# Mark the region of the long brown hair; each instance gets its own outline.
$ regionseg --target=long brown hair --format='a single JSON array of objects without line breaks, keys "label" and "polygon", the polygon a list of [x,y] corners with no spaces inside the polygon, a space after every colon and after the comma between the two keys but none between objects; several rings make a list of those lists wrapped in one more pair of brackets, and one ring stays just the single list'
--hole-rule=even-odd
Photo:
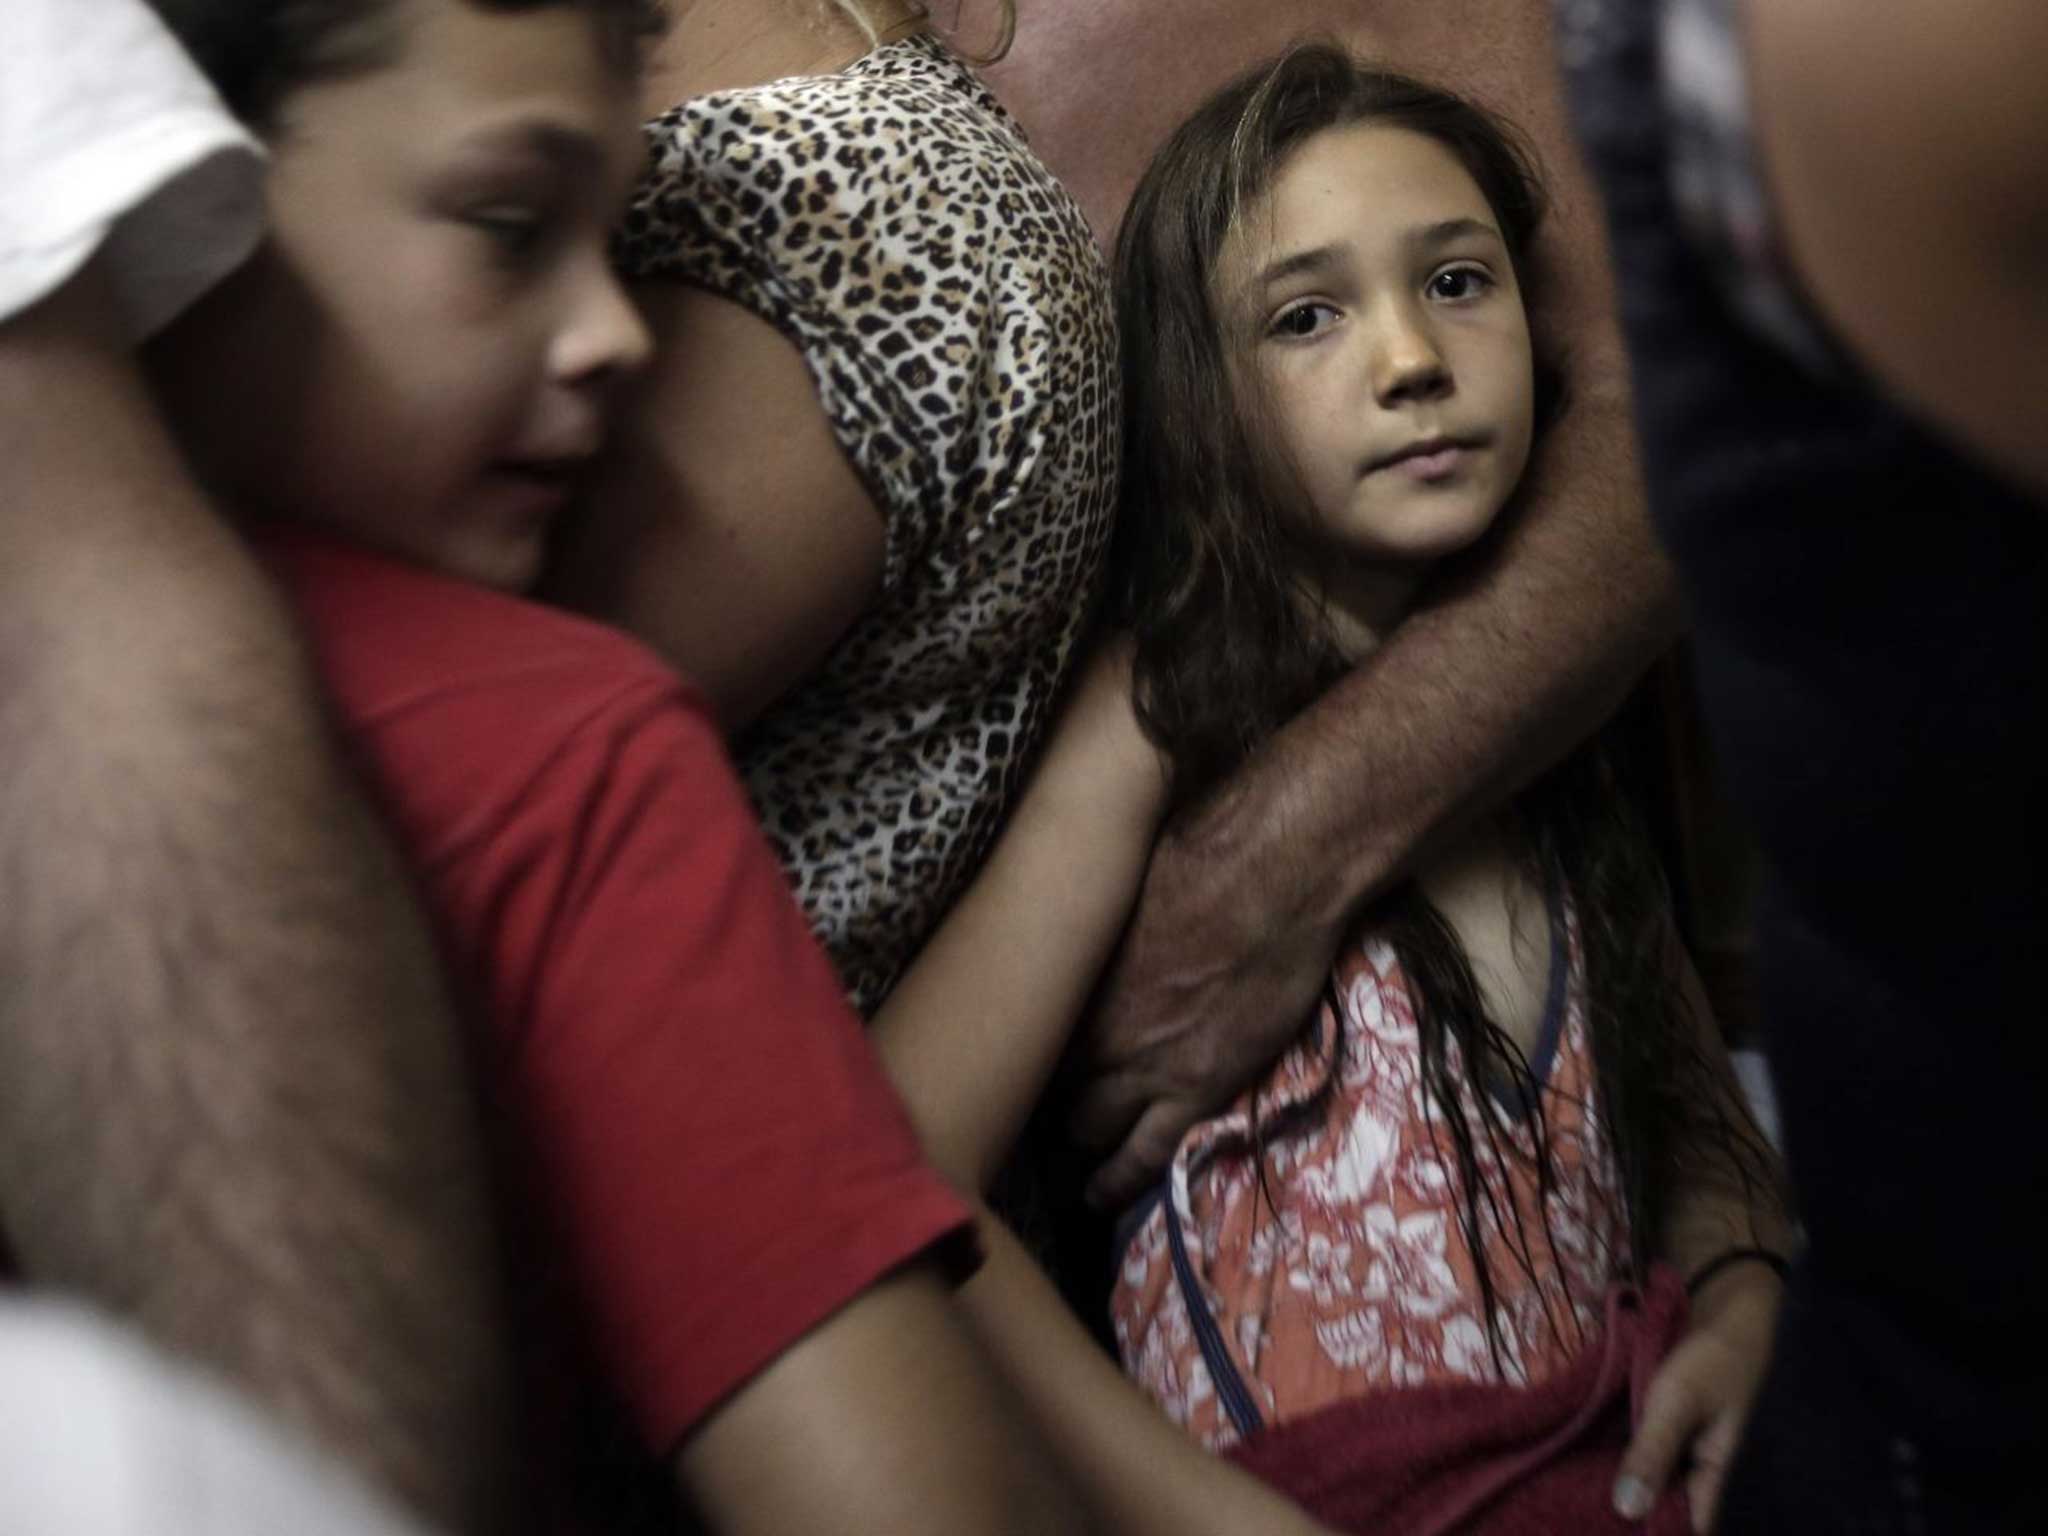
[{"label": "long brown hair", "polygon": [[[1213,282],[1225,237],[1307,139],[1327,129],[1370,121],[1406,128],[1444,144],[1471,175],[1495,214],[1525,299],[1535,287],[1529,254],[1546,206],[1532,157],[1509,126],[1449,92],[1361,63],[1337,47],[1308,43],[1227,85],[1174,133],[1146,171],[1121,227],[1115,257],[1125,404],[1123,494],[1109,562],[1108,619],[1134,638],[1136,703],[1146,731],[1172,758],[1179,804],[1205,798],[1348,665],[1327,622],[1302,594],[1287,533],[1299,492],[1273,459],[1271,420],[1229,345]],[[1634,1272],[1644,1273],[1669,1220],[1670,1193],[1681,1177],[1718,1179],[1748,1199],[1774,1183],[1758,1133],[1706,1054],[1676,981],[1664,881],[1632,786],[1634,760],[1599,737],[1525,791],[1514,808],[1520,855],[1545,888],[1571,899],[1578,921],[1599,1104],[1621,1180]],[[1553,1186],[1538,1083],[1514,1041],[1489,1018],[1461,942],[1410,881],[1361,918],[1394,944],[1417,1007],[1424,1078],[1459,1176],[1459,1223],[1475,1262],[1496,1363],[1502,1359],[1486,1233],[1500,1231],[1519,1268],[1534,1277],[1537,1258],[1519,1214],[1498,1209],[1485,1174],[1516,1154],[1509,1119],[1532,1121],[1538,1191]],[[1563,407],[1558,370],[1538,344],[1536,425],[1539,436]],[[1504,1110],[1481,1084],[1502,1081],[1515,1109]]]},{"label": "long brown hair", "polygon": [[1274,463],[1265,411],[1230,354],[1213,287],[1214,268],[1228,232],[1305,140],[1329,128],[1370,121],[1406,127],[1444,143],[1469,171],[1497,217],[1523,293],[1530,291],[1527,252],[1542,217],[1544,198],[1529,157],[1507,127],[1455,96],[1395,73],[1363,67],[1334,46],[1303,45],[1223,89],[1172,134],[1143,177],[1120,229],[1115,264],[1124,383],[1123,492],[1110,564],[1114,616],[1136,633],[1141,718],[1174,757],[1180,794],[1198,798],[1315,694],[1343,664],[1323,628],[1305,622],[1285,531],[1291,488]]}]

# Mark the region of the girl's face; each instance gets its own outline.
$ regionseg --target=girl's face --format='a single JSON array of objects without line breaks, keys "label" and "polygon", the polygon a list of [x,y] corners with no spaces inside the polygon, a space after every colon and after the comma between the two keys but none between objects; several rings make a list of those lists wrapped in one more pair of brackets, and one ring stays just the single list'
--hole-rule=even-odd
[{"label": "girl's face", "polygon": [[172,416],[209,482],[235,506],[318,526],[469,581],[518,590],[536,577],[548,526],[604,440],[614,382],[645,359],[650,342],[608,266],[605,241],[643,156],[627,87],[604,55],[593,17],[573,4],[497,13],[452,0],[397,0],[390,13],[396,58],[364,73],[306,86],[287,101],[269,185],[270,239],[259,256],[171,328],[152,356]]},{"label": "girl's face", "polygon": [[[1374,575],[1392,577],[1403,597],[1427,563],[1468,545],[1485,530],[1525,470],[1532,436],[1533,357],[1520,292],[1498,222],[1472,176],[1441,142],[1407,129],[1369,122],[1324,130],[1303,143],[1225,241],[1216,269],[1216,299],[1237,356],[1250,359],[1246,382],[1260,398],[1307,500],[1302,573],[1336,605],[1343,606],[1347,573],[1363,575],[1362,591],[1374,591]],[[1382,611],[1356,615],[1376,630],[1396,615]]]}]

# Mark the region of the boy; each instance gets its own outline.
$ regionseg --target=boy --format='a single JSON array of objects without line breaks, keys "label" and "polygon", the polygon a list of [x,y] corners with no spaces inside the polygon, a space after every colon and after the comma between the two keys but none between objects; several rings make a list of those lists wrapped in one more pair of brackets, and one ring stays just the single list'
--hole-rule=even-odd
[{"label": "boy", "polygon": [[752,822],[698,697],[623,636],[524,602],[550,527],[603,438],[612,394],[645,356],[647,339],[606,265],[606,238],[639,160],[629,75],[646,25],[632,0],[338,0],[295,8],[267,32],[230,0],[165,0],[165,11],[237,112],[271,138],[270,244],[157,342],[150,362],[179,435],[222,502],[265,525],[264,541],[303,614],[349,733],[409,851],[479,1024],[479,1061],[511,1195],[516,1321],[537,1395],[530,1448],[555,1460],[570,1428],[563,1383],[594,1368],[719,1530],[1079,1530],[1081,1518],[959,1323],[925,1256],[964,1237],[964,1209],[920,1161],[908,1127]]}]

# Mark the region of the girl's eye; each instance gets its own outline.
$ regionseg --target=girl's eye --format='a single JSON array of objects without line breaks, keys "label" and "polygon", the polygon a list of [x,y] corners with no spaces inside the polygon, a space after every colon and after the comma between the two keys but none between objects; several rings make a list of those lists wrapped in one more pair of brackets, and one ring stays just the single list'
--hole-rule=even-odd
[{"label": "girl's eye", "polygon": [[1336,312],[1331,305],[1315,301],[1304,301],[1282,310],[1271,323],[1271,335],[1287,338],[1304,338],[1317,334],[1336,318]]},{"label": "girl's eye", "polygon": [[1461,265],[1441,269],[1429,278],[1426,289],[1430,297],[1449,302],[1458,302],[1478,297],[1496,285],[1492,275],[1479,266]]}]

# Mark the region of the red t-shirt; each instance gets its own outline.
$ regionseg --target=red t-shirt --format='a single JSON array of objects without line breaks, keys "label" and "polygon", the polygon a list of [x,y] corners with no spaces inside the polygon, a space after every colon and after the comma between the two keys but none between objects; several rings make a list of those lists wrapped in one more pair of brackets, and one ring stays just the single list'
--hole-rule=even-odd
[{"label": "red t-shirt", "polygon": [[921,1159],[908,1121],[763,840],[700,695],[631,639],[594,623],[321,540],[295,534],[270,541],[273,563],[296,600],[345,728],[418,872],[453,968],[482,1017],[485,1082],[515,1169],[522,1310],[574,1308],[550,1327],[581,1336],[653,1449],[666,1451],[733,1390],[874,1280],[967,1222],[967,1211]]}]

